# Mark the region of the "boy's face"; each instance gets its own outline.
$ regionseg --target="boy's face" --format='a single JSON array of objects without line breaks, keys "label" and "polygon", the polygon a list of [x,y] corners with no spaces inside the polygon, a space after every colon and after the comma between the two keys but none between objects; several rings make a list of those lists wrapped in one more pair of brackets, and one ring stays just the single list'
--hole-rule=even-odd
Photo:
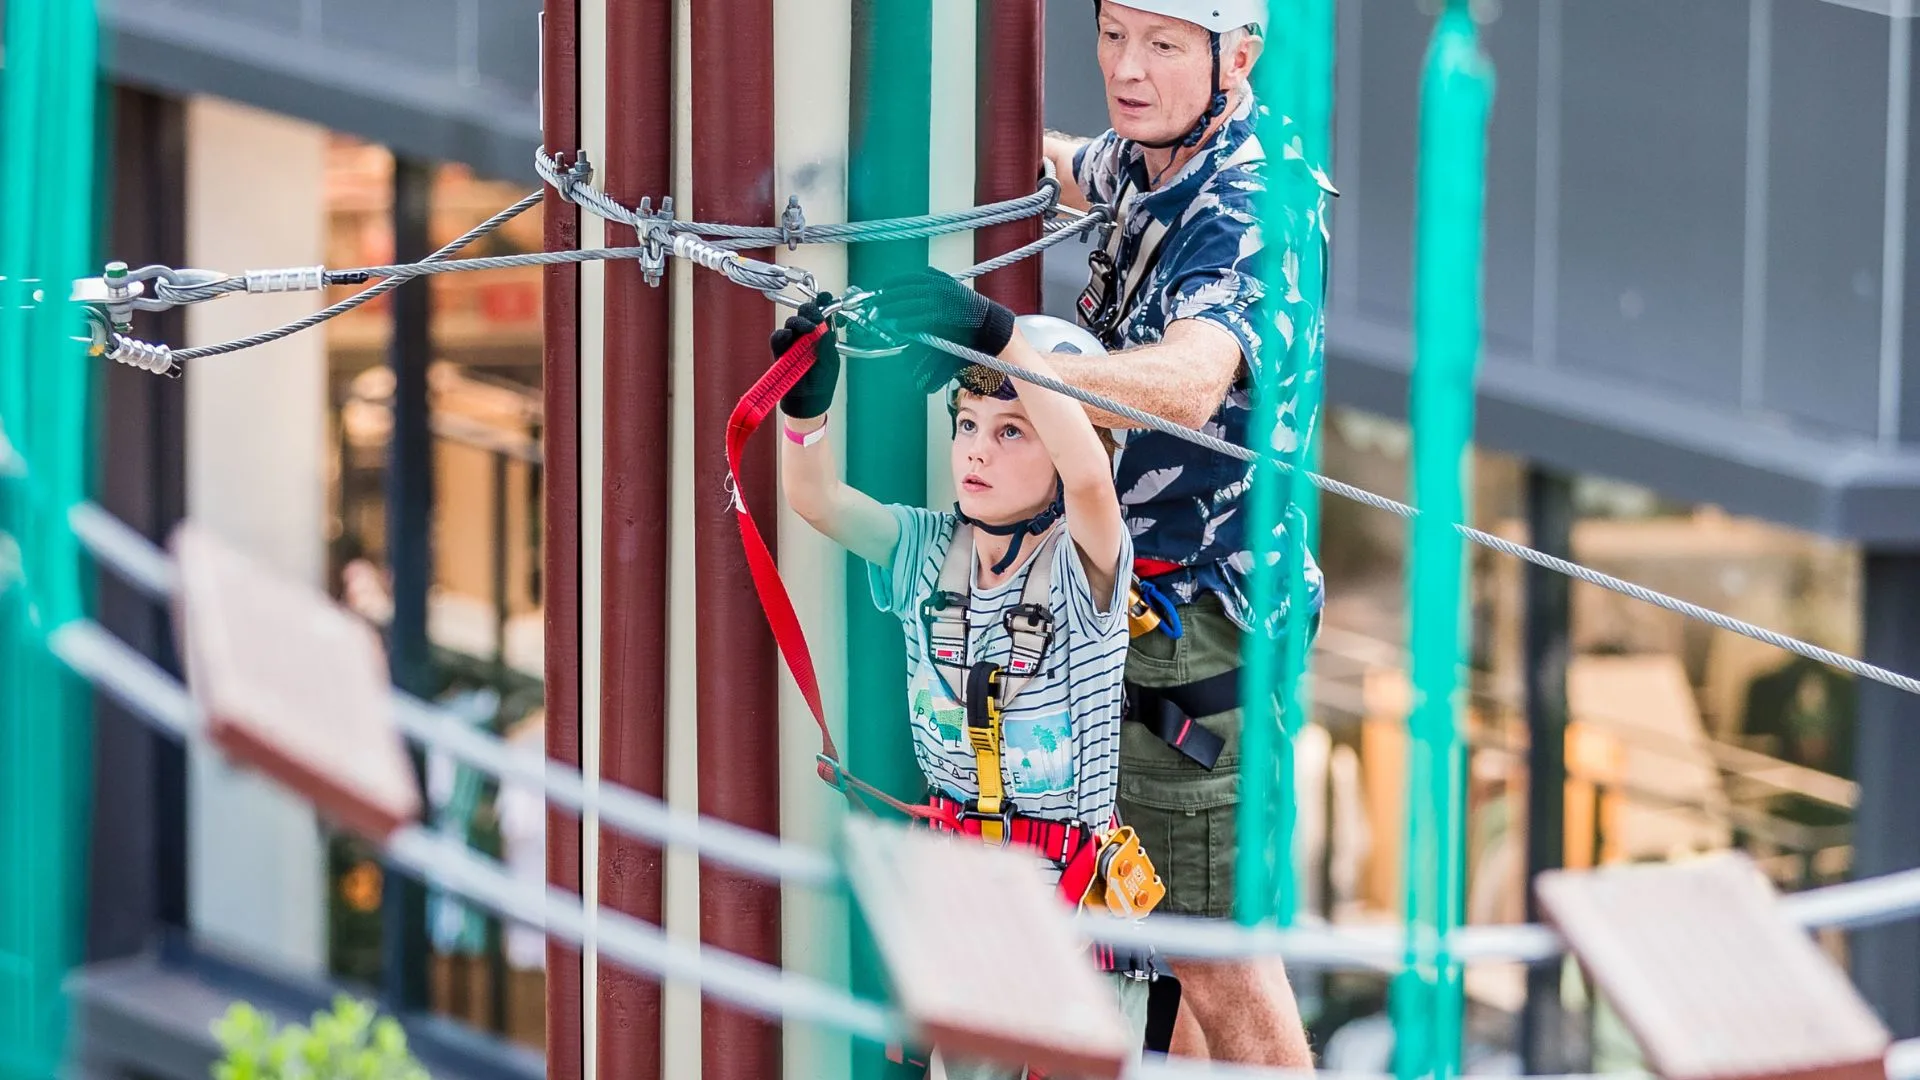
[{"label": "boy's face", "polygon": [[950,457],[953,482],[963,513],[988,524],[1010,524],[1041,513],[1052,503],[1056,489],[1054,464],[1018,400],[1008,401],[959,392],[956,425]]}]

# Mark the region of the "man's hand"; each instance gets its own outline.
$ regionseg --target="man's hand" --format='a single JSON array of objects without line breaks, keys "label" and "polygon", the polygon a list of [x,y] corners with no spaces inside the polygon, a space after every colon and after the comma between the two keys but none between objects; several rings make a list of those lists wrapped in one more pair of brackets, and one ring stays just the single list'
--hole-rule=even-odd
[{"label": "man's hand", "polygon": [[[815,361],[781,400],[781,412],[796,419],[810,419],[825,414],[836,392],[840,366],[836,337],[830,328],[814,344]],[[775,358],[783,357],[796,341],[803,339],[826,322],[821,310],[833,301],[831,293],[820,293],[771,335],[769,343]]]},{"label": "man's hand", "polygon": [[1060,204],[1078,210],[1087,210],[1090,204],[1073,171],[1074,158],[1080,147],[1090,140],[1065,135],[1059,132],[1047,131],[1043,138],[1043,156],[1052,165],[1055,176],[1060,185]]},{"label": "man's hand", "polygon": [[[1015,316],[1012,310],[970,289],[949,274],[928,267],[918,273],[897,277],[885,284],[872,302],[875,315],[901,333],[934,336],[997,357],[1005,350],[1015,331]],[[917,343],[906,352],[916,367],[916,378],[925,392],[931,392],[955,377],[967,363],[959,358],[931,346]]]}]

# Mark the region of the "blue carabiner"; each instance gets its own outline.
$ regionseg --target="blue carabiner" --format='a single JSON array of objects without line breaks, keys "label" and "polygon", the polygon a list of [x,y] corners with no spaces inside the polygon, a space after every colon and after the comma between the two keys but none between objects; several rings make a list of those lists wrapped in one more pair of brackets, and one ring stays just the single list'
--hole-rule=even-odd
[{"label": "blue carabiner", "polygon": [[1148,580],[1140,580],[1138,586],[1141,595],[1161,618],[1160,627],[1171,638],[1177,640],[1183,636],[1184,630],[1172,600]]}]

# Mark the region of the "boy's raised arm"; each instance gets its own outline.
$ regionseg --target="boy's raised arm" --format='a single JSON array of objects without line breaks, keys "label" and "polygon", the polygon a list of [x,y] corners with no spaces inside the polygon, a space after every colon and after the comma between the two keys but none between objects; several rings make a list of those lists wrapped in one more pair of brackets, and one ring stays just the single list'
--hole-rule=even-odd
[{"label": "boy's raised arm", "polygon": [[[1061,480],[1069,529],[1081,551],[1095,596],[1110,596],[1126,536],[1124,519],[1113,484],[1110,460],[1084,407],[1067,397],[1023,381],[1016,391]],[[1018,333],[1015,313],[937,269],[897,278],[882,288],[877,301],[880,315],[903,328],[925,333],[1003,358],[1042,374],[1059,377],[1050,362]],[[930,347],[923,351],[921,380],[929,389],[950,379],[966,362]]]},{"label": "boy's raised arm", "polygon": [[[841,476],[837,454],[827,428],[827,411],[836,391],[839,369],[838,347],[830,330],[815,341],[815,363],[782,399],[780,458],[782,486],[787,502],[810,526],[865,560],[885,567],[890,561],[899,538],[899,523],[879,502],[846,484]],[[774,354],[779,357],[823,322],[816,305],[806,305],[769,340]]]},{"label": "boy's raised arm", "polygon": [[[1111,462],[1094,426],[1080,402],[1032,383],[1021,382],[1017,390],[1028,416],[1054,464],[1061,483],[1069,531],[1082,552],[1094,598],[1111,597],[1127,527],[1114,484]],[[1059,378],[1047,355],[1035,349],[1016,331],[998,356],[1041,375]]]}]

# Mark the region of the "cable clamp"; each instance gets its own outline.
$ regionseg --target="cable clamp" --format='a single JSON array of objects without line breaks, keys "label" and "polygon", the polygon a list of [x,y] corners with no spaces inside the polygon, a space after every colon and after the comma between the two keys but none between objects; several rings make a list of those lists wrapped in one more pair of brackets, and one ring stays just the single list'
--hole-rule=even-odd
[{"label": "cable clamp", "polygon": [[563,164],[563,157],[559,154],[549,154],[543,146],[536,153],[536,169],[547,183],[551,185],[562,198],[570,202],[578,202],[579,188],[590,181],[593,169],[584,150],[575,150],[571,164]]},{"label": "cable clamp", "polygon": [[310,291],[318,291],[324,288],[326,283],[326,271],[324,266],[310,266],[246,271],[244,275],[246,290],[249,294],[259,294]]},{"label": "cable clamp", "polygon": [[648,286],[659,286],[664,278],[669,252],[673,248],[675,237],[670,234],[674,213],[672,196],[662,196],[659,211],[654,211],[651,197],[642,197],[634,216],[634,225],[644,250],[637,260]]},{"label": "cable clamp", "polygon": [[114,360],[145,371],[177,378],[180,370],[172,357],[172,348],[163,344],[153,344],[123,335],[115,334],[108,355]]},{"label": "cable clamp", "polygon": [[802,206],[797,195],[790,195],[789,200],[781,215],[781,239],[786,245],[789,251],[795,251],[804,240],[807,225]]}]

